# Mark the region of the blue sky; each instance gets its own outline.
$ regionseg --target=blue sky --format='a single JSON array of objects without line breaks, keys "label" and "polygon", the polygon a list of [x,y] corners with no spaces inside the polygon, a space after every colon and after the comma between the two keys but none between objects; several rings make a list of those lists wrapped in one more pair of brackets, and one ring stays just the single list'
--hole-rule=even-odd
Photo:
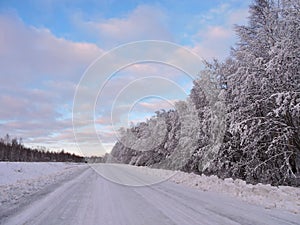
[{"label": "blue sky", "polygon": [[[166,0],[156,1],[119,1],[109,0],[105,1],[97,0],[86,1],[82,0],[0,0],[0,89],[1,93],[0,98],[0,135],[3,136],[7,133],[19,137],[23,137],[25,145],[36,146],[42,145],[54,150],[64,149],[71,152],[81,153],[74,141],[72,125],[72,107],[75,90],[78,83],[84,72],[95,59],[111,49],[128,42],[146,40],[160,40],[169,41],[181,45],[204,58],[209,60],[215,58],[222,60],[229,54],[229,50],[236,40],[233,28],[233,24],[245,24],[250,1],[240,0],[214,0],[210,1],[192,0],[187,2]],[[105,147],[86,154],[100,154],[111,149],[116,139],[110,119],[111,106],[118,90],[142,76],[161,76],[171,80],[181,87],[188,93],[192,85],[192,80],[181,72],[168,66],[150,63],[135,65],[118,72],[107,86],[104,92],[102,105],[96,106],[95,118],[97,131],[100,139]],[[177,100],[186,98],[186,95],[168,90],[162,85],[158,90],[157,97],[145,98],[135,104],[130,113],[121,110],[116,114],[121,118],[127,117],[136,122],[142,120],[156,110],[162,108],[172,108],[172,103]],[[81,135],[88,140],[89,132]],[[158,96],[168,97],[169,102],[165,99]]]}]

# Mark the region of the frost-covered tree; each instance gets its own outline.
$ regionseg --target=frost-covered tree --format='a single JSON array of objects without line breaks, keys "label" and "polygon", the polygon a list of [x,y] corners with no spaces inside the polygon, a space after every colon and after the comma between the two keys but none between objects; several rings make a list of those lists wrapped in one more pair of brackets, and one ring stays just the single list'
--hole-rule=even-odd
[{"label": "frost-covered tree", "polygon": [[193,128],[198,131],[197,140],[197,147],[190,158],[189,162],[185,165],[184,170],[200,173],[205,173],[215,166],[213,162],[218,153],[219,149],[221,146],[225,130],[225,120],[226,108],[223,101],[224,99],[224,90],[221,90],[225,87],[222,83],[222,79],[217,70],[217,62],[212,63],[214,64],[206,63],[206,68],[199,73],[199,79],[194,81],[194,86],[191,91],[189,103],[195,106],[197,117],[197,123],[194,123],[195,127]]},{"label": "frost-covered tree", "polygon": [[222,150],[216,160],[219,168],[218,173],[222,175],[243,178],[250,182],[261,182],[277,184],[292,184],[299,185],[300,159],[299,120],[300,88],[299,61],[300,45],[299,40],[300,25],[299,0],[284,0],[275,2],[270,0],[257,0],[250,8],[249,24],[245,26],[237,26],[236,30],[239,37],[239,42],[233,52],[233,62],[228,64],[231,69],[225,69],[228,65],[223,65],[226,75],[226,80],[228,84],[227,100],[228,104],[228,114],[226,139]]},{"label": "frost-covered tree", "polygon": [[[135,165],[150,166],[169,169],[190,171],[202,173],[210,167],[220,147],[222,137],[224,129],[224,119],[225,107],[221,104],[220,93],[221,89],[214,72],[208,65],[206,70],[201,71],[198,81],[194,81],[194,87],[189,98],[185,101],[179,101],[175,103],[175,110],[168,111],[156,112],[156,115],[146,122],[140,123],[126,130],[122,129],[122,134],[119,140],[114,147],[111,154],[115,162],[127,163]],[[153,133],[153,137],[147,137]]]},{"label": "frost-covered tree", "polygon": [[196,109],[193,103],[189,99],[186,101],[179,101],[175,103],[175,107],[179,117],[180,123],[180,129],[176,134],[177,137],[175,139],[171,139],[171,141],[177,140],[178,143],[175,145],[173,145],[174,148],[167,158],[163,161],[158,164],[159,167],[171,169],[176,170],[181,170],[189,161],[193,154],[198,148],[199,132],[199,122]]},{"label": "frost-covered tree", "polygon": [[[135,126],[123,133],[122,138],[115,146],[111,154],[116,159],[122,162],[138,165],[149,165],[205,173],[216,174],[222,177],[241,178],[252,183],[263,182],[263,183],[300,185],[300,47],[300,0],[255,0],[250,7],[249,23],[244,26],[236,26],[236,32],[239,38],[238,42],[232,50],[231,56],[224,62],[215,62],[206,64],[206,69],[200,72],[199,80],[194,80],[194,86],[188,99],[177,103],[175,112],[160,112],[149,121]],[[151,132],[156,133],[160,138],[149,139],[145,138]],[[149,151],[135,151],[143,146],[151,147]],[[167,124],[166,132],[160,132],[162,124]]]},{"label": "frost-covered tree", "polygon": [[174,109],[167,112],[163,110],[164,111],[157,111],[155,116],[154,116],[145,122],[140,123],[126,130],[123,129],[118,141],[112,150],[110,161],[124,163],[141,166],[151,166],[166,160],[174,150],[178,142],[179,137],[178,133],[180,125],[178,114]]}]

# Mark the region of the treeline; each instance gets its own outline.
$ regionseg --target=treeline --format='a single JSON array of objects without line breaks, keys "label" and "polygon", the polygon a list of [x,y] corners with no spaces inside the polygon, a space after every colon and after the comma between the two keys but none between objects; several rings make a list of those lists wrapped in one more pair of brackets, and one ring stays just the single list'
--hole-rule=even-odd
[{"label": "treeline", "polygon": [[175,103],[175,111],[159,112],[150,119],[131,128],[121,130],[119,140],[113,148],[108,161],[127,163],[135,165],[156,167],[181,170],[207,174],[215,174],[222,178],[229,177],[243,179],[250,183],[269,183],[275,185],[289,185],[300,186],[300,38],[300,0],[257,0],[250,6],[248,24],[244,26],[236,26],[235,30],[239,40],[232,49],[230,57],[223,62],[215,61],[206,64],[206,69],[200,72],[199,80],[195,80],[188,100]]},{"label": "treeline", "polygon": [[0,161],[13,161],[17,162],[21,161],[26,162],[85,162],[84,157],[73,154],[68,153],[63,150],[60,152],[56,152],[50,151],[45,148],[33,149],[26,147],[22,144],[22,139],[12,138],[12,140],[8,134],[4,138],[0,138]]},{"label": "treeline", "polygon": [[104,163],[106,162],[107,154],[107,152],[103,157],[99,156],[95,156],[85,157],[85,162],[88,163]]}]

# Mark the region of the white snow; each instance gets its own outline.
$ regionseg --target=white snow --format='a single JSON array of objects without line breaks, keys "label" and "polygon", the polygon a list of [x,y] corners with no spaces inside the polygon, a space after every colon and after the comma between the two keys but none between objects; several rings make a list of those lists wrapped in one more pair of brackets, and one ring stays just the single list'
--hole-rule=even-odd
[{"label": "white snow", "polygon": [[[0,163],[1,174],[0,179],[0,223],[13,224],[69,224],[98,224],[106,220],[106,224],[118,224],[124,220],[129,224],[139,224],[143,220],[147,224],[197,224],[201,223],[210,224],[218,224],[222,221],[227,224],[234,224],[246,222],[254,224],[289,224],[289,221],[297,221],[300,215],[300,189],[292,187],[276,187],[260,184],[256,185],[246,184],[243,180],[220,179],[215,176],[207,176],[190,173],[117,164],[94,164],[93,169],[89,169],[77,176],[71,176],[89,166],[69,163]],[[102,178],[112,178],[122,184],[134,184],[138,182],[147,185],[143,187],[126,187]],[[6,210],[15,208],[22,202],[27,206],[17,213]],[[36,196],[40,201],[24,201],[25,198],[31,200],[31,196]],[[147,182],[157,181],[157,185],[148,186]],[[36,194],[41,190],[48,190],[44,195]],[[160,182],[165,180],[174,181],[172,182]],[[152,179],[153,174],[157,179]]]},{"label": "white snow", "polygon": [[72,168],[77,165],[74,163],[52,162],[0,162],[0,185],[14,184],[14,183],[29,179],[34,179],[49,175],[55,173]]},{"label": "white snow", "polygon": [[[85,170],[84,172],[54,189],[46,195],[40,196],[38,200],[28,204],[16,213],[7,214],[7,216],[0,217],[0,223],[11,225],[28,224],[35,225],[70,224],[74,225],[85,224],[89,225],[96,224],[105,224],[110,225],[123,224],[138,225],[142,224],[146,225],[159,224],[163,225],[218,224],[258,224],[256,225],[265,224],[279,225],[290,224],[299,224],[300,219],[300,215],[277,209],[269,209],[244,202],[236,198],[213,192],[196,190],[183,185],[177,185],[172,182],[161,182],[155,185],[135,187],[119,184],[124,182],[133,184],[139,182],[140,184],[153,180],[146,177],[147,173],[164,175],[168,175],[174,173],[171,171],[155,170],[148,168],[133,167],[128,165],[114,164],[94,164],[92,168]],[[112,182],[99,175],[105,175],[105,177],[115,178],[118,182]],[[190,181],[191,178],[184,174],[180,180],[186,179]]]},{"label": "white snow", "polygon": [[0,162],[0,208],[7,207],[13,204],[17,205],[28,196],[33,194],[41,190],[49,185],[56,183],[65,179],[73,173],[77,171],[78,169],[83,168],[82,164],[69,163],[53,162]]},{"label": "white snow", "polygon": [[143,172],[146,173],[157,176],[163,179],[168,179],[168,180],[179,184],[183,184],[204,191],[222,193],[224,193],[242,200],[252,204],[264,206],[266,209],[277,208],[289,211],[296,214],[300,214],[300,188],[293,187],[287,186],[280,186],[278,187],[260,183],[255,185],[249,184],[242,180],[238,179],[234,180],[231,178],[221,179],[216,176],[212,176],[198,175],[193,173],[189,173],[178,171],[174,174],[174,171],[144,167],[140,167]]}]

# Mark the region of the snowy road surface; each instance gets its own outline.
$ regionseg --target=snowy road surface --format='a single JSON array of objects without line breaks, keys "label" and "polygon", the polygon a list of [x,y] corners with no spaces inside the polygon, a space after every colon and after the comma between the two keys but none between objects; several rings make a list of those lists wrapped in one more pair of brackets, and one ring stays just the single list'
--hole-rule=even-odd
[{"label": "snowy road surface", "polygon": [[[205,192],[169,182],[162,182],[157,184],[145,186],[135,187],[117,184],[106,179],[101,176],[91,168],[89,168],[78,176],[62,185],[43,197],[4,219],[0,220],[0,224],[28,224],[32,225],[63,224],[83,224],[87,225],[91,224],[116,225],[155,225],[174,224],[183,225],[212,224],[286,224],[300,224],[300,215],[287,212],[276,209],[266,209],[263,207],[251,205],[234,198],[215,193]],[[152,179],[141,174],[138,169],[133,169],[127,166],[108,164],[97,164],[95,169],[105,175],[121,183],[141,184]]]}]

